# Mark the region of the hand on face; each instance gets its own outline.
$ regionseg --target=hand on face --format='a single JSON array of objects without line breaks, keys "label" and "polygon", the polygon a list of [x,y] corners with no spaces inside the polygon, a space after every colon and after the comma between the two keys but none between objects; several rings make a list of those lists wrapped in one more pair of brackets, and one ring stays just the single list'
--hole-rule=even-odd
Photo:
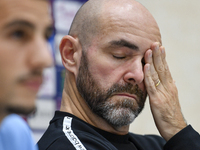
[{"label": "hand on face", "polygon": [[151,110],[154,118],[155,123],[161,135],[164,139],[168,141],[168,140],[182,129],[187,126],[185,122],[184,118],[182,114],[181,109],[179,102],[178,95],[178,91],[170,72],[165,58],[166,57],[165,53],[165,49],[163,46],[159,46],[159,43],[154,43],[151,47],[145,54],[145,63],[144,70],[145,78],[144,80],[149,97]]}]

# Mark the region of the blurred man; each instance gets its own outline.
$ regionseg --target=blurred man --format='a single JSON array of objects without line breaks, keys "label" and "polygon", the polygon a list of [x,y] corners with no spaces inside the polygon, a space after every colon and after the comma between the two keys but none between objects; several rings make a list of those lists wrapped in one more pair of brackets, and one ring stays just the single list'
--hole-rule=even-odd
[{"label": "blurred man", "polygon": [[[81,7],[76,15],[70,29],[69,35],[64,36],[60,44],[60,49],[63,65],[67,70],[60,111],[56,111],[54,118],[51,121],[48,129],[38,143],[40,150],[105,150],[170,150],[200,149],[200,137],[191,126],[187,126],[182,114],[177,94],[177,90],[169,71],[165,58],[165,51],[161,44],[161,35],[157,24],[155,20],[148,10],[139,3],[133,0],[91,0]],[[130,125],[143,109],[147,94],[149,95],[152,113],[157,127],[162,137],[151,135],[137,135],[129,132]]]},{"label": "blurred man", "polygon": [[0,149],[5,150],[10,149],[25,150],[30,150],[35,149],[35,144],[33,141],[28,127],[22,119],[17,115],[11,114],[13,113],[26,115],[32,112],[35,108],[36,95],[42,83],[43,77],[42,73],[44,68],[52,65],[53,61],[47,42],[52,33],[53,28],[49,10],[49,5],[47,1],[43,0],[0,0],[0,75],[0,120],[1,124],[0,129]]}]

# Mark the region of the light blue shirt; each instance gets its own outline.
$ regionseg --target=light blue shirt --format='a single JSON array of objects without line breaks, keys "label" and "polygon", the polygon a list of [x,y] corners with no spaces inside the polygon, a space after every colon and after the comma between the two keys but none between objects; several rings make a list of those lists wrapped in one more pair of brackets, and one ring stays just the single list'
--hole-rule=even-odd
[{"label": "light blue shirt", "polygon": [[25,121],[19,116],[15,114],[10,114],[12,115],[7,116],[2,122],[0,126],[0,150],[38,150],[37,146],[35,146],[35,143],[33,139],[31,131],[29,127]]}]

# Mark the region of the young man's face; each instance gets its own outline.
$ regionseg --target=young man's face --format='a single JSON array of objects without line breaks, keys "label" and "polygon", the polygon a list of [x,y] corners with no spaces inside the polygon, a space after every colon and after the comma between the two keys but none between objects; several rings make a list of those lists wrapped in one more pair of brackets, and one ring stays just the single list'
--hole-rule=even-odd
[{"label": "young man's face", "polygon": [[51,36],[52,30],[52,22],[51,18],[49,14],[49,9],[48,2],[44,0],[0,0],[0,65],[0,102],[1,108],[5,109],[12,112],[27,114],[34,110],[35,104],[36,95],[42,82],[42,72],[44,68],[52,65],[52,58],[47,42],[48,38]]}]

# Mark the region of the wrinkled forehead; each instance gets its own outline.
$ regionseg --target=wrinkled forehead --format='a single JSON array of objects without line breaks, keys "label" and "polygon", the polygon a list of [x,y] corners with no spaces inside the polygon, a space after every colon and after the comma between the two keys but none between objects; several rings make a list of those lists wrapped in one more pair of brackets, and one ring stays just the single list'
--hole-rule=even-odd
[{"label": "wrinkled forehead", "polygon": [[16,19],[35,19],[43,21],[51,21],[51,18],[49,14],[50,8],[49,10],[49,5],[48,1],[44,0],[0,0],[0,21]]},{"label": "wrinkled forehead", "polygon": [[110,1],[104,5],[106,6],[101,8],[101,14],[102,14],[100,18],[101,26],[102,33],[107,34],[111,32],[122,32],[130,34],[133,34],[137,36],[144,36],[155,42],[160,42],[161,44],[161,37],[159,28],[154,18],[151,14],[145,7],[140,4],[136,2],[132,3],[122,3],[114,4],[110,5],[112,4],[110,3],[114,1]]}]

